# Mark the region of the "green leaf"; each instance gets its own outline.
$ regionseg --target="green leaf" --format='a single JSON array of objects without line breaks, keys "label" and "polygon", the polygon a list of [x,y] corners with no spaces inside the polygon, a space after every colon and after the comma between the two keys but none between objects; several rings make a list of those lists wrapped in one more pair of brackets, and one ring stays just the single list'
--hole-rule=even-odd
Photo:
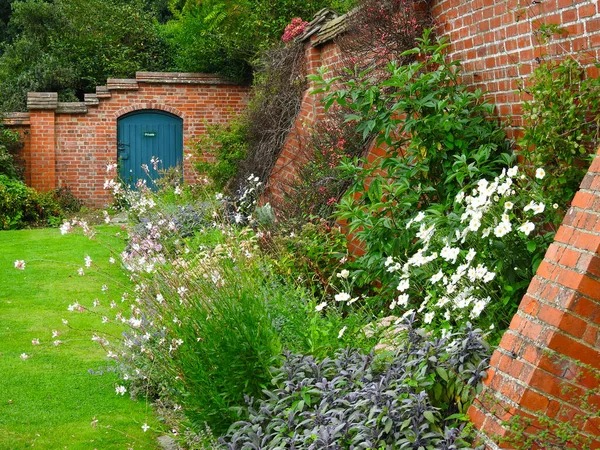
[{"label": "green leaf", "polygon": [[537,246],[536,242],[532,240],[527,243],[527,250],[531,253],[532,253],[536,250]]},{"label": "green leaf", "polygon": [[436,420],[434,415],[432,411],[425,411],[423,414],[424,418],[432,424],[436,422]]}]

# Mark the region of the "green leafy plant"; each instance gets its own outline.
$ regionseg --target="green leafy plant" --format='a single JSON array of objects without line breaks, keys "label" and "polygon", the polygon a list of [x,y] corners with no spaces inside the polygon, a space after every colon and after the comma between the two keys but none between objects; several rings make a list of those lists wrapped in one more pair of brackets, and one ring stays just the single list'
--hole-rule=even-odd
[{"label": "green leafy plant", "polygon": [[197,155],[204,160],[196,163],[196,167],[199,172],[208,176],[213,183],[216,190],[223,191],[232,180],[236,177],[238,170],[239,162],[245,158],[247,153],[247,132],[248,128],[247,119],[243,116],[232,121],[227,125],[216,124],[207,126],[206,132],[194,145]]},{"label": "green leafy plant", "polygon": [[339,351],[334,357],[320,360],[301,355],[287,355],[282,368],[277,370],[274,380],[275,386],[268,391],[265,400],[250,400],[248,420],[236,423],[221,441],[225,447],[232,450],[247,448],[257,441],[265,449],[288,448],[306,449],[317,448],[387,448],[391,449],[416,448],[444,450],[469,448],[464,421],[466,408],[476,391],[487,361],[488,350],[479,332],[470,328],[442,339],[432,339],[414,325],[414,318],[408,317],[404,323],[404,335],[396,349],[380,357],[349,349]]},{"label": "green leafy plant", "polygon": [[27,186],[21,181],[9,178],[5,175],[0,175],[0,229],[16,229],[34,225],[57,225],[60,218],[63,218],[63,211],[60,204],[54,197],[54,192],[41,193]]},{"label": "green leafy plant", "polygon": [[338,77],[326,79],[323,73],[313,78],[321,86],[316,92],[326,92],[325,105],[329,108],[335,103],[352,110],[345,120],[355,122],[365,141],[375,135],[387,154],[371,163],[363,159],[346,160],[340,165],[355,181],[341,202],[336,215],[347,222],[349,231],[354,234],[364,243],[366,254],[358,260],[360,268],[358,282],[367,284],[376,279],[384,279],[383,256],[403,255],[413,244],[404,231],[409,218],[417,211],[433,205],[448,206],[459,192],[480,177],[495,177],[511,159],[510,145],[500,124],[492,116],[493,107],[483,100],[481,91],[472,92],[459,83],[460,63],[456,61],[447,61],[444,52],[448,44],[441,40],[433,40],[430,30],[426,30],[417,48],[404,53],[419,56],[418,60],[403,66],[389,64],[384,82],[372,82],[367,71],[337,88]]},{"label": "green leafy plant", "polygon": [[22,141],[19,133],[0,126],[0,175],[4,175],[9,178],[18,179],[22,177],[23,169],[19,163],[15,160],[15,156],[22,146]]},{"label": "green leafy plant", "polygon": [[600,82],[598,78],[586,77],[584,68],[574,59],[567,59],[559,62],[543,62],[527,80],[521,90],[525,99],[523,106],[523,134],[519,141],[522,157],[534,167],[544,167],[549,176],[544,179],[544,187],[550,202],[560,206],[554,218],[555,224],[560,222],[574,195],[577,191],[594,153],[600,143]]}]

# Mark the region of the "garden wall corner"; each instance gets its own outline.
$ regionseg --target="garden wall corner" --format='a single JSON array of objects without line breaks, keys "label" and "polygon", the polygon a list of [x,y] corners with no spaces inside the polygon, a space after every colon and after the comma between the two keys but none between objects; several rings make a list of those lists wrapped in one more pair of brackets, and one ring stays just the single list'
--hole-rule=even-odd
[{"label": "garden wall corner", "polygon": [[[553,435],[563,423],[572,425],[573,439],[591,439],[593,448],[600,448],[600,396],[597,390],[600,386],[598,375],[600,368],[600,154],[599,150],[558,231],[524,297],[517,312],[492,357],[484,389],[468,413],[489,448],[512,448],[509,442],[511,438],[523,441],[526,435],[548,430]],[[521,435],[510,432],[510,425],[517,421],[524,423],[530,422]]]}]

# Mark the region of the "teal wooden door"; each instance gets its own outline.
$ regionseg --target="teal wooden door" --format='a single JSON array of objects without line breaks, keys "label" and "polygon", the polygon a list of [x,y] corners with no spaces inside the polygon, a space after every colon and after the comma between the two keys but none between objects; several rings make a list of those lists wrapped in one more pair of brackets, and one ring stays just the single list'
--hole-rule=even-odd
[{"label": "teal wooden door", "polygon": [[[158,170],[183,166],[183,120],[175,115],[158,110],[142,110],[127,114],[119,118],[117,122],[117,130],[119,173],[122,182],[134,188],[138,180],[143,179],[151,189],[156,188],[151,179],[158,179],[159,173],[153,168],[152,157],[160,160]],[[144,164],[148,166],[149,176],[142,167]]]}]

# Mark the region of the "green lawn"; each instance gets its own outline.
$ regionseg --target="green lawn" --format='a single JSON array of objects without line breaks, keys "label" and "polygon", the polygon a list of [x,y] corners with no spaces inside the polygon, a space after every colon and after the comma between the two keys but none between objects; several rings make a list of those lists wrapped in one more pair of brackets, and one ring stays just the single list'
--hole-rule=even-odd
[{"label": "green lawn", "polygon": [[[115,282],[128,283],[119,268],[108,263],[110,252],[106,245],[111,245],[117,252],[124,243],[114,236],[118,228],[101,227],[102,232],[97,241],[92,241],[78,232],[64,236],[56,229],[9,231],[0,231],[0,449],[13,450],[27,448],[54,449],[136,449],[157,448],[156,438],[160,427],[149,406],[143,401],[132,402],[128,394],[117,396],[115,390],[118,380],[114,372],[114,365],[97,343],[91,341],[93,330],[103,330],[117,336],[122,331],[117,324],[101,324],[102,313],[114,318],[114,311],[108,308],[111,299],[119,301],[122,292]],[[76,301],[91,308],[94,298],[100,299],[99,314],[67,312],[68,305]],[[93,265],[83,277],[77,274],[77,269],[84,266],[84,255],[92,257]],[[26,266],[23,271],[14,268],[14,260],[25,260]],[[151,429],[144,433],[141,426],[147,422]],[[108,283],[109,292],[102,292],[101,285]],[[54,329],[61,334],[56,338],[51,338]],[[41,345],[32,345],[32,339],[39,339]],[[56,339],[64,342],[58,346],[52,345]],[[32,356],[28,359],[21,359],[23,353]],[[93,273],[97,264],[102,272]],[[68,326],[63,324],[62,319],[68,320]],[[98,424],[92,426],[94,418]]]}]

